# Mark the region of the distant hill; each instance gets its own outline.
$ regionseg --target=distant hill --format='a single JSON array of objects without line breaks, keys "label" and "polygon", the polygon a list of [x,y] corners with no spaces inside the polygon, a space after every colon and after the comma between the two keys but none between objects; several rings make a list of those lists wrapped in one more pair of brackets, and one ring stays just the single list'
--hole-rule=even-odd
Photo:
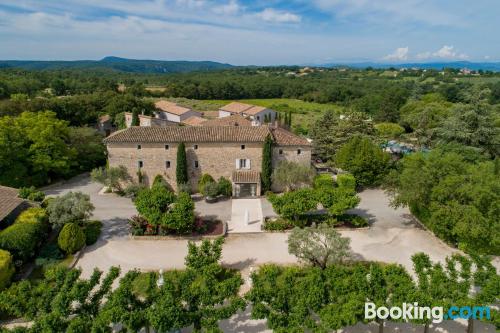
[{"label": "distant hill", "polygon": [[418,63],[400,63],[396,64],[386,63],[364,62],[356,63],[333,63],[320,65],[320,67],[341,67],[343,66],[355,68],[365,68],[369,67],[378,68],[409,68],[430,69],[441,70],[445,68],[451,68],[458,69],[467,68],[471,70],[486,70],[498,72],[500,71],[500,62],[479,62],[459,61],[454,62],[440,62]]},{"label": "distant hill", "polygon": [[176,73],[198,71],[207,71],[231,68],[233,65],[209,61],[172,61],[150,60],[142,60],[128,59],[110,56],[97,61],[93,60],[63,61],[42,61],[0,60],[0,68],[20,68],[30,70],[47,70],[70,69],[106,69],[123,72],[136,73]]}]

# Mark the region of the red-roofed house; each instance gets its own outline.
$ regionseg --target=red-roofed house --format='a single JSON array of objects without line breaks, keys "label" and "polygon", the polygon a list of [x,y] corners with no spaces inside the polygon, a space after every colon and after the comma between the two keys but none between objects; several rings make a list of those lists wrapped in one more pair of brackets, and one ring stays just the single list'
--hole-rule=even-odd
[{"label": "red-roofed house", "polygon": [[202,114],[189,108],[184,107],[180,106],[175,103],[168,101],[164,100],[160,100],[155,103],[156,111],[157,118],[167,120],[173,122],[180,123],[193,116],[200,117],[202,116]]},{"label": "red-roofed house", "polygon": [[219,109],[219,117],[225,117],[238,114],[248,118],[259,123],[263,123],[266,118],[267,117],[271,123],[276,119],[276,111],[269,109],[265,107],[252,105],[244,103],[237,102],[233,102],[224,106]]}]

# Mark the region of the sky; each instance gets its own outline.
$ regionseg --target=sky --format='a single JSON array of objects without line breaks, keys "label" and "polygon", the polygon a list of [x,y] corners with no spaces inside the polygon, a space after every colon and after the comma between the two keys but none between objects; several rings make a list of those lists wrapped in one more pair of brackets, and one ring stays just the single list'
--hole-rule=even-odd
[{"label": "sky", "polygon": [[270,65],[319,64],[366,61],[395,63],[468,60],[473,61],[500,61],[500,19],[500,1],[496,0],[260,0],[253,1],[241,0],[0,0],[0,59],[31,60],[63,60],[100,59],[106,56],[114,56],[137,59],[178,60],[210,60],[239,65]]}]

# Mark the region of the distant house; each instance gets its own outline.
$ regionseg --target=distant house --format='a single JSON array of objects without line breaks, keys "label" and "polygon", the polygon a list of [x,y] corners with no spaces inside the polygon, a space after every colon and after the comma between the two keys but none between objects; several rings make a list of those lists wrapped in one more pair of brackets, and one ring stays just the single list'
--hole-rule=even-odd
[{"label": "distant house", "polygon": [[[138,115],[139,121],[139,125],[137,126],[148,127],[158,127],[173,126],[177,125],[177,123],[163,119],[158,118],[156,117],[144,115]],[[131,127],[133,115],[132,113],[126,112],[125,115],[125,123],[127,128]]]},{"label": "distant house", "polygon": [[202,126],[252,126],[252,122],[241,115],[240,114],[236,114],[230,116],[208,120],[203,123]]},{"label": "distant house", "polygon": [[188,126],[202,126],[204,122],[208,121],[207,120],[207,119],[200,117],[196,116],[192,116],[181,122],[181,123]]},{"label": "distant house", "polygon": [[108,136],[113,132],[117,129],[116,128],[112,122],[111,118],[112,117],[108,115],[104,115],[98,118],[97,129],[102,135]]},{"label": "distant house", "polygon": [[276,111],[269,109],[265,107],[252,105],[244,103],[237,102],[233,102],[229,104],[224,106],[219,109],[219,118],[235,115],[240,115],[248,118],[259,123],[263,123],[267,118],[272,123],[276,118]]},{"label": "distant house", "polygon": [[156,110],[156,114],[157,118],[166,120],[177,123],[180,123],[193,116],[200,117],[202,116],[202,114],[189,108],[184,107],[180,106],[175,103],[168,101],[164,100],[160,100],[155,103]]},{"label": "distant house", "polygon": [[29,201],[22,199],[18,197],[18,190],[14,188],[4,186],[0,186],[0,229],[3,229],[13,223],[19,214],[31,206]]}]

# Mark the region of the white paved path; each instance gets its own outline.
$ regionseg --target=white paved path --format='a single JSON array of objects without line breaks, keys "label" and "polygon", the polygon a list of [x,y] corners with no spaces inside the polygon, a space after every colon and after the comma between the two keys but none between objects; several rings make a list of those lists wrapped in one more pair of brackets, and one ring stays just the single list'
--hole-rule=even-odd
[{"label": "white paved path", "polygon": [[[261,199],[232,199],[231,215],[231,219],[228,224],[228,233],[247,233],[262,232],[261,227],[263,218],[261,202]],[[249,218],[248,225],[245,220],[245,215],[248,211]]]}]

